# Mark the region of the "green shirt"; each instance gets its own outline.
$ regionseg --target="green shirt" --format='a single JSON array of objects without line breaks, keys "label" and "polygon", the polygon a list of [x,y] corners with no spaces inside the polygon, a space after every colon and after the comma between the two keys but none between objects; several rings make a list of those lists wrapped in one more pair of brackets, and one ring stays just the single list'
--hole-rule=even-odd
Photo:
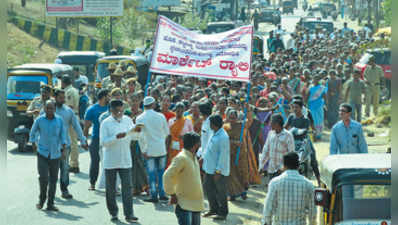
[{"label": "green shirt", "polygon": [[362,94],[365,90],[365,82],[361,80],[357,80],[351,79],[348,81],[347,82],[347,88],[349,88],[348,102],[353,103],[361,104],[362,100],[361,101]]}]

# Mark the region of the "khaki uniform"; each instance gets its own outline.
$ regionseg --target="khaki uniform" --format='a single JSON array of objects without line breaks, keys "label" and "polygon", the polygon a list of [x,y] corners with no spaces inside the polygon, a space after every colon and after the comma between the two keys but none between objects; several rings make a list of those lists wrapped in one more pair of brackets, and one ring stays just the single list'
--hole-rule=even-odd
[{"label": "khaki uniform", "polygon": [[[65,93],[65,104],[71,107],[72,109],[75,113],[78,118],[79,102],[79,94],[78,90],[71,85],[70,85],[64,89]],[[70,164],[71,167],[79,167],[78,158],[79,155],[79,151],[77,141],[77,135],[74,130],[72,126],[70,126],[69,131],[70,136],[71,140]]]},{"label": "khaki uniform", "polygon": [[[28,107],[26,111],[32,111],[36,110],[41,111],[41,108],[42,110],[44,106],[44,102],[42,100],[41,96],[37,96],[39,97],[35,97],[32,101]],[[33,120],[35,120],[39,115],[40,114],[35,115],[34,113],[33,116]]]},{"label": "khaki uniform", "polygon": [[376,65],[374,66],[376,67],[367,66],[364,72],[364,77],[368,82],[369,80],[369,84],[367,84],[366,105],[365,111],[366,115],[370,115],[370,107],[373,103],[373,114],[376,115],[378,114],[378,110],[380,91],[380,84],[381,80],[384,76],[384,72],[383,70],[380,66]]},{"label": "khaki uniform", "polygon": [[[116,87],[114,83],[111,80],[111,79],[109,75],[108,77],[104,78],[101,83],[102,83],[102,88],[104,88],[110,90],[111,90]],[[121,82],[121,87],[123,90],[126,85],[125,79],[122,79]]]}]

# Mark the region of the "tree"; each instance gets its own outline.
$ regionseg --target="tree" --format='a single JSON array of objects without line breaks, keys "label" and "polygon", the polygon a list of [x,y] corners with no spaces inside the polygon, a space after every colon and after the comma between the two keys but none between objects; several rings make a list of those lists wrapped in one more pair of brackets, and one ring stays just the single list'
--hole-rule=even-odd
[{"label": "tree", "polygon": [[392,24],[392,0],[385,0],[383,4],[384,18],[384,20],[387,26],[391,26]]},{"label": "tree", "polygon": [[207,28],[207,24],[209,20],[209,16],[207,13],[205,14],[203,19],[202,20],[199,16],[195,16],[192,12],[188,12],[188,13],[184,15],[181,25],[189,29],[194,30],[200,30],[202,31],[206,29]]}]

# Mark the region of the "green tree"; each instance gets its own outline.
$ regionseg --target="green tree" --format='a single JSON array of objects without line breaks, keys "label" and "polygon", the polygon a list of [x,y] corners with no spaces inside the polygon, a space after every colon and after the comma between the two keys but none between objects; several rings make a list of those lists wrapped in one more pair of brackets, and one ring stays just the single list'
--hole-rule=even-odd
[{"label": "green tree", "polygon": [[192,12],[188,12],[183,18],[182,23],[181,25],[189,29],[194,30],[204,30],[207,28],[207,24],[209,21],[209,16],[207,13],[205,14],[203,19],[202,19],[198,16],[193,14]]},{"label": "green tree", "polygon": [[[97,26],[96,24],[97,29],[97,33],[99,37],[103,40],[110,41],[110,18],[108,17],[101,17],[97,19]],[[122,31],[119,24],[119,19],[113,17],[112,22],[112,46],[119,45],[120,45],[121,42],[123,37]]]},{"label": "green tree", "polygon": [[391,26],[392,24],[392,0],[385,0],[383,4],[384,16],[384,20],[387,26]]}]

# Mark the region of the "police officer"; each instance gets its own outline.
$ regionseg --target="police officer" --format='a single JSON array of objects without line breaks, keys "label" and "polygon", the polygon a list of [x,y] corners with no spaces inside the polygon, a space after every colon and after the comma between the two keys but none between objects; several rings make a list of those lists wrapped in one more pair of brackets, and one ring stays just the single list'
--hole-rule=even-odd
[{"label": "police officer", "polygon": [[110,76],[108,76],[103,79],[101,83],[103,88],[104,88],[111,84],[112,83],[111,76],[117,68],[117,65],[114,63],[110,63],[108,67],[109,75]]},{"label": "police officer", "polygon": [[[64,75],[62,78],[61,82],[61,86],[65,93],[65,104],[71,108],[76,115],[77,116],[78,116],[79,110],[79,98],[80,100],[79,92],[77,89],[72,86],[72,78],[68,75]],[[70,165],[69,172],[80,173],[78,159],[79,150],[78,152],[77,135],[75,131],[75,130],[70,127],[69,132],[71,140],[71,146],[70,144],[71,149],[70,156]]]},{"label": "police officer", "polygon": [[369,117],[370,113],[370,107],[373,103],[373,113],[376,117],[378,113],[379,96],[380,92],[380,87],[381,81],[384,76],[384,72],[382,68],[378,65],[375,64],[375,57],[371,56],[369,59],[368,65],[365,70],[364,73],[364,80],[367,85],[367,89],[368,89],[366,97],[366,105],[365,112],[367,117]]},{"label": "police officer", "polygon": [[40,112],[43,108],[46,101],[50,99],[52,89],[51,88],[49,85],[42,85],[40,91],[41,89],[41,95],[34,98],[28,107],[26,113],[31,116],[33,116],[34,121],[38,116],[39,116]]},{"label": "police officer", "polygon": [[111,77],[112,82],[107,84],[106,86],[102,86],[105,88],[109,90],[112,90],[114,88],[121,88],[121,89],[125,87],[124,73],[122,69],[118,67],[113,74],[110,75]]}]

